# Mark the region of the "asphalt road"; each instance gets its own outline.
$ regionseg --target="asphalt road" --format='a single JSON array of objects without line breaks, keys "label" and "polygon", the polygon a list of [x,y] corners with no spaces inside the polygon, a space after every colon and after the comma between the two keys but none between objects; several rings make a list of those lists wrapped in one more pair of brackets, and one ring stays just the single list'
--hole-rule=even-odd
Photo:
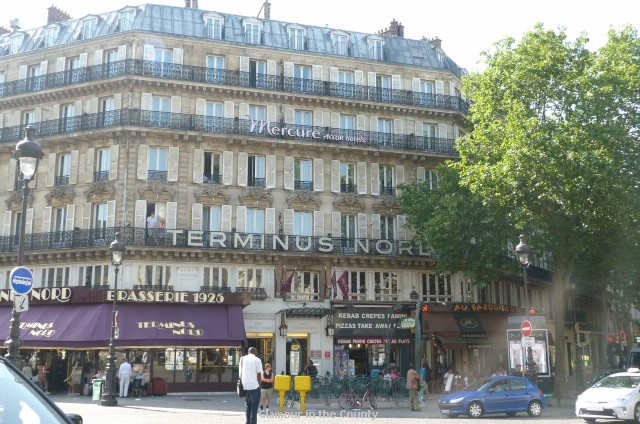
[{"label": "asphalt road", "polygon": [[[103,407],[89,397],[53,395],[52,399],[66,412],[71,412],[81,414],[86,424],[127,424],[131,423],[178,424],[220,423],[245,424],[244,401],[233,394],[176,394],[163,397],[128,398],[120,399],[117,407]],[[406,405],[396,406],[390,403],[384,403],[375,411],[364,408],[360,410],[344,411],[333,401],[328,406],[314,399],[307,405],[307,416],[300,415],[299,407],[286,408],[284,414],[277,413],[277,398],[270,413],[259,415],[258,423],[319,423],[346,424],[371,422],[377,424],[389,423],[396,424],[422,421],[426,419],[451,424],[472,422],[467,416],[454,419],[441,417],[434,400],[429,400],[421,412],[411,412]],[[506,423],[530,421],[540,424],[576,424],[584,421],[575,417],[573,411],[574,400],[563,400],[561,407],[553,405],[545,410],[541,418],[531,418],[525,413],[518,414],[515,418],[509,418],[504,415],[489,415],[476,421],[483,423]]]}]

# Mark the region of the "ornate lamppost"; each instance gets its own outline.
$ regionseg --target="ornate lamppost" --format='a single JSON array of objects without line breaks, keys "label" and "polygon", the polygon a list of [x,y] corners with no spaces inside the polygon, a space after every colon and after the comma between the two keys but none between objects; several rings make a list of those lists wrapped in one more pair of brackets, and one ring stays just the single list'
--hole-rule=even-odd
[{"label": "ornate lamppost", "polygon": [[105,372],[106,376],[105,389],[100,404],[102,406],[117,406],[117,400],[116,398],[118,390],[116,380],[116,358],[115,347],[118,336],[117,311],[117,302],[118,278],[119,268],[123,262],[126,248],[124,243],[117,240],[121,233],[115,233],[115,239],[110,246],[110,250],[112,257],[112,264],[115,268],[114,272],[115,276],[112,315],[111,336],[109,346],[108,361]]},{"label": "ornate lamppost", "polygon": [[[25,138],[17,143],[15,150],[13,151],[14,157],[17,161],[16,168],[22,191],[22,210],[20,218],[20,222],[18,246],[17,266],[22,266],[24,259],[24,244],[27,207],[30,189],[29,184],[35,176],[39,162],[43,156],[41,145],[34,140],[35,127],[29,124],[26,128]],[[17,311],[14,303],[10,325],[10,333],[4,344],[9,348],[5,357],[20,369],[22,369],[22,359],[20,353],[20,347],[22,344],[20,337],[20,312]]]},{"label": "ornate lamppost", "polygon": [[[530,265],[532,252],[528,245],[526,244],[524,235],[519,235],[520,241],[516,247],[515,252],[523,269],[524,291],[524,298],[526,313],[526,320],[530,322],[530,314],[531,306],[529,302],[528,279],[527,270]],[[528,345],[526,351],[525,376],[535,383],[537,380],[537,365],[533,359],[532,345]]]}]

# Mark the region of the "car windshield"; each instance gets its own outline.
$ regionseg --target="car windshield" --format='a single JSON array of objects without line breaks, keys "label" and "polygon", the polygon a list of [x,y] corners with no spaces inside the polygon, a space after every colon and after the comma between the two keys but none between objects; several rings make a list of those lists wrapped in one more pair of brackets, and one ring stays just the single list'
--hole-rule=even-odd
[{"label": "car windshield", "polygon": [[59,415],[57,411],[46,401],[42,397],[32,386],[28,384],[24,377],[8,367],[4,362],[0,362],[0,423],[23,424],[33,424],[66,423],[67,421]]},{"label": "car windshield", "polygon": [[488,378],[483,378],[469,385],[462,389],[462,390],[467,391],[478,391],[479,389],[493,381],[492,379]]},{"label": "car windshield", "polygon": [[640,376],[609,376],[597,383],[594,387],[611,388],[623,388],[630,389],[638,387],[640,384]]}]

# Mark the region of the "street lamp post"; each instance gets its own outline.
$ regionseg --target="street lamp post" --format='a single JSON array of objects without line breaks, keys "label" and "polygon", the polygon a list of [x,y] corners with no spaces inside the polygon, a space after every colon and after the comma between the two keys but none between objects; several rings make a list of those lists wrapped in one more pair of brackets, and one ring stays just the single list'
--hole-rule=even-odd
[{"label": "street lamp post", "polygon": [[573,316],[576,343],[575,354],[575,372],[576,392],[580,393],[584,384],[584,377],[582,359],[582,346],[580,338],[580,326],[577,319],[576,302],[576,285],[574,281],[570,282]]},{"label": "street lamp post", "polygon": [[[26,134],[24,139],[17,143],[14,153],[14,157],[17,161],[16,168],[22,191],[22,209],[20,221],[18,248],[17,266],[22,266],[24,259],[24,244],[27,208],[29,192],[29,184],[35,176],[39,162],[43,156],[41,145],[34,140],[35,127],[29,124],[26,128]],[[5,357],[20,369],[22,369],[22,360],[19,347],[23,344],[20,338],[20,312],[17,311],[14,303],[10,325],[10,333],[4,344],[9,348]]]},{"label": "street lamp post", "polygon": [[110,246],[110,250],[112,257],[112,263],[115,268],[114,272],[115,276],[114,283],[114,288],[112,314],[111,335],[109,346],[108,361],[105,372],[106,376],[105,389],[100,404],[102,406],[117,406],[117,401],[116,364],[115,362],[116,358],[115,347],[118,329],[117,325],[117,302],[118,278],[119,268],[123,263],[125,252],[125,246],[123,242],[118,241],[119,233],[115,233],[115,239]]},{"label": "street lamp post", "polygon": [[[520,241],[516,248],[515,252],[523,269],[524,291],[524,298],[526,313],[526,320],[530,322],[530,314],[531,306],[529,302],[528,279],[527,270],[530,265],[532,251],[526,243],[524,235],[519,235]],[[537,379],[537,366],[533,359],[532,346],[528,345],[526,351],[526,363],[525,376],[535,382]]]},{"label": "street lamp post", "polygon": [[410,294],[410,299],[416,301],[415,324],[415,365],[419,370],[422,364],[421,357],[422,334],[421,321],[421,301],[419,298],[419,294],[414,288]]}]

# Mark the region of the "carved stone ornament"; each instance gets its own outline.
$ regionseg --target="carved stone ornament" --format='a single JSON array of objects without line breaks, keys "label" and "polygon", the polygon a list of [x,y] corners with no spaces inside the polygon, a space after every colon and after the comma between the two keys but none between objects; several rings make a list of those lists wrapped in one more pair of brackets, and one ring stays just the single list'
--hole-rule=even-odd
[{"label": "carved stone ornament", "polygon": [[363,211],[363,205],[359,200],[358,196],[354,195],[344,195],[336,198],[333,203],[335,209],[343,213],[350,213],[348,212],[357,213]]},{"label": "carved stone ornament", "polygon": [[220,206],[228,203],[229,195],[226,188],[218,185],[205,184],[199,186],[197,190],[195,191],[194,196],[197,202],[204,205],[215,206]]},{"label": "carved stone ornament", "polygon": [[85,193],[85,197],[87,202],[105,202],[114,199],[115,193],[115,188],[113,183],[104,181],[98,181],[90,184],[89,189]]},{"label": "carved stone ornament", "polygon": [[59,186],[54,186],[50,191],[45,197],[47,204],[52,207],[63,206],[73,203],[74,196],[75,194],[73,188],[69,187]]},{"label": "carved stone ornament", "polygon": [[244,206],[259,208],[267,208],[271,206],[271,202],[272,200],[270,192],[262,188],[256,188],[252,187],[247,189],[239,195],[239,199]]},{"label": "carved stone ornament", "polygon": [[302,211],[314,211],[318,209],[319,205],[318,196],[311,192],[304,191],[300,191],[292,194],[288,196],[286,200],[289,208]]},{"label": "carved stone ornament", "polygon": [[[22,190],[17,190],[12,192],[9,198],[5,200],[5,202],[7,209],[13,211],[17,212],[22,210]],[[31,191],[27,199],[28,205],[33,204],[33,195]]]},{"label": "carved stone ornament", "polygon": [[374,212],[378,213],[382,213],[386,215],[394,215],[400,212],[401,207],[399,199],[395,197],[385,197],[378,202],[373,205]]},{"label": "carved stone ornament", "polygon": [[138,190],[140,195],[142,199],[148,201],[153,202],[157,201],[162,202],[167,202],[172,201],[176,193],[176,190],[163,181],[154,180],[149,182]]}]

